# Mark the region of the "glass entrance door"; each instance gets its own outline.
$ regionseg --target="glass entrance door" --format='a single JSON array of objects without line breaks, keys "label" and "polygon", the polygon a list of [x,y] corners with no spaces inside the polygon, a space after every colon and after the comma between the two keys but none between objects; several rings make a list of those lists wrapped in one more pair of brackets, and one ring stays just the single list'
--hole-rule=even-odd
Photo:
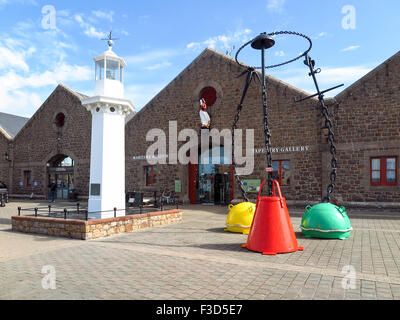
[{"label": "glass entrance door", "polygon": [[200,156],[198,175],[199,186],[198,193],[198,202],[204,204],[227,204],[230,200],[230,169],[229,158],[224,157],[224,147],[218,147],[219,151],[219,157],[216,148],[210,150],[209,154],[204,154]]},{"label": "glass entrance door", "polygon": [[69,173],[54,173],[49,175],[49,184],[52,180],[53,181],[55,182],[57,186],[56,193],[56,199],[63,200],[68,200],[69,196],[69,191],[73,189],[74,187],[73,178],[73,174]]}]

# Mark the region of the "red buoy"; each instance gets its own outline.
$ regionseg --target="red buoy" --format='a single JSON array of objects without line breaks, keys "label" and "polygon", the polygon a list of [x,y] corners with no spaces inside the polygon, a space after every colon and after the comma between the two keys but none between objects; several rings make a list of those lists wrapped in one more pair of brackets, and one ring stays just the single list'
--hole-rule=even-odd
[{"label": "red buoy", "polygon": [[[274,255],[284,253],[289,253],[299,251],[303,251],[303,247],[299,247],[290,218],[285,199],[282,196],[279,183],[275,180],[273,183],[273,197],[261,197],[262,189],[266,181],[263,181],[259,193],[257,201],[256,209],[247,244],[242,246],[252,251],[260,252],[264,255]],[[278,191],[278,196],[276,196],[275,189],[275,185]]]}]

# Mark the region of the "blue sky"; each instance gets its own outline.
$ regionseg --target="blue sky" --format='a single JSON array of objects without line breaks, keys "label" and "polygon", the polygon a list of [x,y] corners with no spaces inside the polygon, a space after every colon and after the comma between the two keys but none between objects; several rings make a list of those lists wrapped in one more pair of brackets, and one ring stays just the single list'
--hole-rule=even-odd
[{"label": "blue sky", "polygon": [[[318,76],[322,89],[342,83],[348,86],[400,50],[399,32],[400,28],[400,2],[396,0],[337,0],[325,1],[271,0],[231,1],[213,0],[193,1],[189,0],[105,1],[0,0],[0,111],[28,117],[32,116],[60,82],[76,91],[91,95],[94,88],[94,67],[92,58],[107,49],[106,43],[99,40],[112,28],[115,36],[119,38],[113,50],[128,61],[125,88],[127,97],[140,109],[172,80],[208,46],[224,53],[233,48],[231,55],[235,55],[240,46],[260,33],[284,30],[297,31],[308,35],[314,40],[311,55],[323,72]],[[313,81],[307,76],[307,70],[301,60],[288,66],[267,71],[272,75],[301,89],[314,93]],[[268,62],[273,64],[296,56],[308,46],[302,39],[287,36],[276,38],[277,45],[266,53]],[[240,56],[240,60],[251,65],[260,65],[260,54],[249,48]],[[52,6],[55,10],[55,24],[49,28],[48,12],[45,6]]]}]

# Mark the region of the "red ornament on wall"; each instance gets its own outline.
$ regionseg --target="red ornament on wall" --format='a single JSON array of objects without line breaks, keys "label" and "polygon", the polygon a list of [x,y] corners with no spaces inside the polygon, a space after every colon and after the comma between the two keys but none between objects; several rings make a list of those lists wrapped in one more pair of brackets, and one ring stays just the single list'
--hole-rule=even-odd
[{"label": "red ornament on wall", "polygon": [[208,107],[210,107],[214,105],[217,99],[217,94],[216,90],[212,87],[207,87],[203,89],[200,94],[200,99],[204,99],[205,100]]}]

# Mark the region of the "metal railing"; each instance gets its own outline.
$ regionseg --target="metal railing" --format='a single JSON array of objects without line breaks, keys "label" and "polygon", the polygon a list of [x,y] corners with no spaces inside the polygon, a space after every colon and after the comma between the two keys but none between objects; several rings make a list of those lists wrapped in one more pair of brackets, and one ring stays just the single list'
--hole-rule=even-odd
[{"label": "metal railing", "polygon": [[89,221],[91,215],[94,215],[113,212],[114,218],[117,218],[118,212],[125,211],[126,216],[141,214],[146,213],[150,213],[158,211],[163,211],[169,208],[174,208],[179,209],[180,201],[175,201],[173,204],[169,203],[168,204],[161,201],[159,208],[150,207],[146,207],[142,205],[134,208],[128,207],[125,209],[119,209],[115,208],[112,210],[92,212],[88,212],[88,208],[82,208],[78,202],[76,206],[72,206],[67,208],[55,208],[49,204],[47,207],[43,207],[27,208],[18,207],[18,216],[23,216],[23,212],[29,212],[30,214],[25,216],[46,217],[57,218],[65,220],[84,220]]}]

